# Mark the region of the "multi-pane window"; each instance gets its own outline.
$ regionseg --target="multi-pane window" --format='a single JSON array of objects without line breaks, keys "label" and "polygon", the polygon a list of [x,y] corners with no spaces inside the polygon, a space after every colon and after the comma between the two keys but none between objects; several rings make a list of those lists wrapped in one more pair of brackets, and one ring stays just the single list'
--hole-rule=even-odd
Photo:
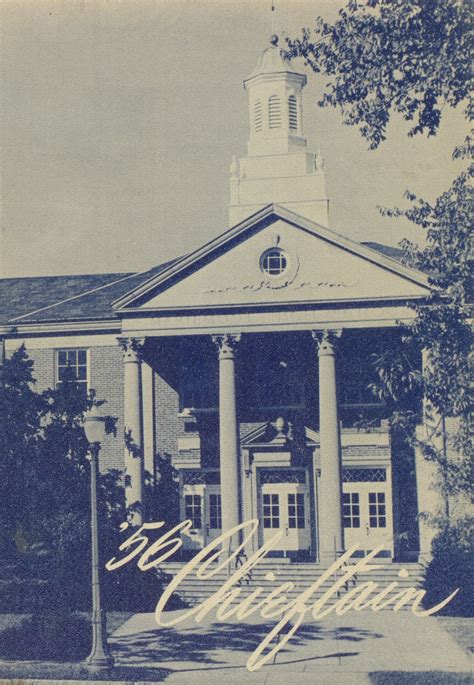
[{"label": "multi-pane window", "polygon": [[260,132],[262,129],[263,120],[262,117],[262,107],[261,103],[258,99],[254,104],[254,127],[256,132]]},{"label": "multi-pane window", "polygon": [[289,128],[292,130],[297,130],[298,126],[298,120],[297,101],[295,95],[290,95],[288,100],[289,114]]},{"label": "multi-pane window", "polygon": [[288,494],[288,524],[290,529],[301,529],[305,528],[304,493],[297,493],[295,494]]},{"label": "multi-pane window", "polygon": [[261,261],[261,266],[264,272],[270,275],[275,276],[282,274],[287,269],[287,258],[282,250],[275,248],[267,251],[264,254]]},{"label": "multi-pane window", "polygon": [[191,520],[193,528],[202,528],[202,508],[201,495],[185,495],[185,518]]},{"label": "multi-pane window", "polygon": [[272,95],[269,99],[268,104],[269,128],[274,129],[281,128],[281,102],[280,98],[276,95]]},{"label": "multi-pane window", "polygon": [[221,494],[209,494],[209,525],[211,529],[222,529],[221,503]]},{"label": "multi-pane window", "polygon": [[87,350],[83,349],[70,349],[66,350],[57,350],[56,355],[56,384],[62,383],[67,379],[75,381],[85,394],[87,393],[88,371],[88,357]]},{"label": "multi-pane window", "polygon": [[369,494],[369,523],[371,528],[386,528],[386,507],[385,492],[374,492]]},{"label": "multi-pane window", "polygon": [[280,528],[280,517],[279,494],[263,494],[263,524],[264,528]]},{"label": "multi-pane window", "polygon": [[343,526],[346,528],[360,528],[360,507],[359,492],[343,493]]}]

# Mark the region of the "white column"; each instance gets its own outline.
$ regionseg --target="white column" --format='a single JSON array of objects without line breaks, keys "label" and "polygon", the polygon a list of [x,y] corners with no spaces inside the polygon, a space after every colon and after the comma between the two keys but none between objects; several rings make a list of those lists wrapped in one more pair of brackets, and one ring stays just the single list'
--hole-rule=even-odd
[{"label": "white column", "polygon": [[[219,353],[219,429],[220,451],[220,467],[222,518],[222,528],[224,532],[240,524],[239,483],[239,450],[235,380],[235,352],[241,336],[225,334],[213,336],[213,340],[218,347]],[[238,543],[238,539],[232,540],[232,546]]]},{"label": "white column", "polygon": [[155,442],[155,410],[154,369],[147,362],[142,362],[141,367],[142,406],[143,416],[143,455],[144,471],[153,478],[154,474]]},{"label": "white column", "polygon": [[344,543],[342,521],[342,480],[341,476],[342,466],[340,432],[338,413],[335,355],[335,346],[337,339],[341,336],[341,331],[313,331],[313,338],[318,342],[319,374],[319,419],[321,470],[320,488],[318,492],[319,498],[319,552],[321,561],[329,563],[335,555],[343,550]]},{"label": "white column", "polygon": [[125,489],[126,507],[133,507],[130,515],[130,519],[133,525],[140,526],[143,521],[143,474],[144,470],[143,461],[143,412],[141,392],[141,371],[142,347],[143,341],[135,338],[120,338],[119,342],[123,350],[124,368],[124,425],[125,447]]}]

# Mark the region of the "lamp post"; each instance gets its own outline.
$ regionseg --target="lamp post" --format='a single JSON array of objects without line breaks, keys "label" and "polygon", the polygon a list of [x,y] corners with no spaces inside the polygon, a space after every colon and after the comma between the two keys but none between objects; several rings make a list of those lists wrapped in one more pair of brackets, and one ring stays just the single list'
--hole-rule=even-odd
[{"label": "lamp post", "polygon": [[105,436],[105,417],[101,414],[99,404],[94,402],[84,418],[84,431],[90,447],[91,460],[91,538],[92,560],[92,650],[86,661],[91,671],[100,671],[112,668],[114,663],[108,649],[106,633],[106,616],[101,607],[98,517],[97,486],[98,463],[100,448]]}]

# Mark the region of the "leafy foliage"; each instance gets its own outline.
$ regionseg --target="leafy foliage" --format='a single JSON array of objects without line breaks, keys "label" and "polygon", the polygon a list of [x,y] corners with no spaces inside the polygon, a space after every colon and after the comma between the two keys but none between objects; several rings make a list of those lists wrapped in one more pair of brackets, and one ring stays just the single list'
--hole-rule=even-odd
[{"label": "leafy foliage", "polygon": [[433,540],[433,558],[426,572],[425,585],[427,592],[425,600],[427,606],[432,606],[445,599],[447,590],[451,592],[459,587],[459,592],[455,597],[441,612],[446,615],[455,615],[472,616],[474,612],[474,593],[472,579],[474,572],[474,548],[472,534],[472,522],[466,519],[462,519],[454,524],[444,527]]},{"label": "leafy foliage", "polygon": [[320,105],[340,108],[345,124],[359,126],[362,136],[368,140],[371,148],[375,148],[385,139],[387,127],[392,111],[401,114],[405,120],[415,122],[408,135],[425,132],[433,136],[439,128],[444,105],[455,107],[464,101],[467,116],[471,117],[470,58],[471,28],[470,3],[464,0],[358,0],[350,0],[333,25],[318,17],[314,30],[303,29],[301,38],[288,40],[290,57],[302,57],[314,71],[329,77]]},{"label": "leafy foliage", "polygon": [[[421,247],[406,240],[402,241],[407,264],[427,273],[433,289],[427,300],[411,305],[416,315],[411,325],[405,328],[401,344],[374,359],[378,379],[371,389],[391,410],[391,426],[406,443],[420,447],[426,459],[438,462],[444,496],[469,491],[472,481],[472,443],[469,429],[470,381],[467,353],[472,342],[467,324],[472,247],[472,165],[468,167],[433,204],[406,192],[411,205],[408,209],[382,210],[385,215],[393,217],[403,216],[426,231],[426,245]],[[463,106],[467,120],[472,118],[472,78],[470,70],[470,47],[471,37],[470,4],[464,0],[363,0],[350,0],[333,24],[317,18],[314,30],[304,29],[301,38],[288,39],[289,57],[302,57],[314,71],[329,77],[320,106],[339,107],[345,124],[357,125],[371,148],[377,148],[385,138],[390,117],[394,111],[413,124],[409,136],[424,132],[434,136],[440,125],[443,108]],[[417,404],[423,395],[425,399],[425,415],[432,428],[426,441],[416,436]],[[472,139],[468,137],[452,154],[455,159],[472,159]],[[414,365],[415,349],[424,350],[425,362],[421,374]],[[448,418],[456,420],[455,434],[446,430]]]},{"label": "leafy foliage", "polygon": [[[88,459],[88,445],[82,426],[83,415],[90,403],[77,385],[73,376],[68,374],[58,388],[36,393],[32,362],[22,345],[4,364],[0,392],[0,410],[2,418],[0,442],[0,602],[4,610],[55,613],[55,625],[65,611],[89,609],[91,600],[90,565],[90,465]],[[131,564],[103,577],[104,604],[108,609],[153,610],[162,586],[158,572],[143,573]],[[100,544],[101,555],[104,560],[116,555],[121,542],[120,525],[126,520],[128,512],[125,508],[122,472],[118,470],[110,470],[98,475],[98,493]],[[169,459],[157,457],[157,480],[161,494],[157,512],[163,519],[171,512],[170,483],[176,485]],[[31,628],[40,632],[42,619]],[[109,430],[115,429],[111,420]]]}]

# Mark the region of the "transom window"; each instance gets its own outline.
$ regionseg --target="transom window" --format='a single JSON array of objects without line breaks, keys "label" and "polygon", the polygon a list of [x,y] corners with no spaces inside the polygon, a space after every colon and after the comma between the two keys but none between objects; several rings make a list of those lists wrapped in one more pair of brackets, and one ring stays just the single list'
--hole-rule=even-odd
[{"label": "transom window", "polygon": [[192,527],[198,529],[202,528],[202,510],[201,495],[185,495],[185,518],[190,519],[192,523]]},{"label": "transom window", "polygon": [[88,354],[86,349],[70,349],[66,350],[56,350],[56,385],[60,384],[68,380],[75,380],[78,385],[85,394],[87,393],[88,373]]},{"label": "transom window", "polygon": [[271,248],[262,255],[261,262],[261,269],[267,274],[271,276],[278,276],[286,271],[288,264],[287,258],[283,250],[276,248]]},{"label": "transom window", "polygon": [[304,495],[303,493],[298,493],[294,494],[288,494],[288,524],[290,529],[305,529],[305,518]]},{"label": "transom window", "polygon": [[343,469],[342,476],[343,482],[386,482],[386,468],[380,468],[366,469],[360,468],[362,469]]},{"label": "transom window", "polygon": [[263,494],[263,528],[280,528],[280,515],[279,494]]},{"label": "transom window", "polygon": [[375,492],[373,493],[369,493],[369,524],[371,528],[386,528],[386,507],[385,492]]},{"label": "transom window", "polygon": [[209,525],[211,529],[222,529],[221,504],[221,494],[210,494],[209,499]]},{"label": "transom window", "polygon": [[360,507],[359,492],[343,493],[343,526],[346,528],[360,528]]}]

